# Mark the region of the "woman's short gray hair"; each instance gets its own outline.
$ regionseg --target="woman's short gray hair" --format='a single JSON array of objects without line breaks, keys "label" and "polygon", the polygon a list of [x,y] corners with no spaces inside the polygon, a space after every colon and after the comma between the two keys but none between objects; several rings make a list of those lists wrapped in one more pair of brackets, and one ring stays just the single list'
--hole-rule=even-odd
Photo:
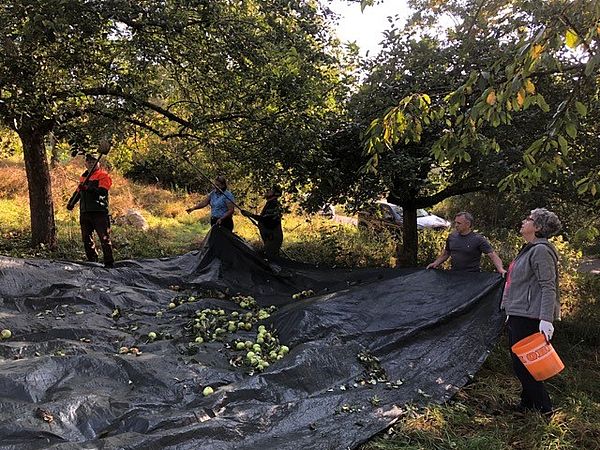
[{"label": "woman's short gray hair", "polygon": [[536,237],[543,238],[547,238],[557,233],[561,228],[561,223],[556,214],[544,208],[537,208],[531,211],[531,217],[536,228],[540,228],[535,233]]}]

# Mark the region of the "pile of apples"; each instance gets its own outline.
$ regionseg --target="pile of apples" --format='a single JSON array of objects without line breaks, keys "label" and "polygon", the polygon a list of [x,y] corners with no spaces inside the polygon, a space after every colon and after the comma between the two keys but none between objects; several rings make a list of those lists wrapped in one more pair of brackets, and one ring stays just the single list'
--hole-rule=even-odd
[{"label": "pile of apples", "polygon": [[245,351],[244,363],[249,366],[259,371],[263,371],[274,362],[283,358],[289,351],[288,347],[280,344],[279,340],[274,331],[268,331],[264,325],[259,325],[258,332],[255,341],[248,340],[244,341],[236,341],[234,348],[239,351]]}]

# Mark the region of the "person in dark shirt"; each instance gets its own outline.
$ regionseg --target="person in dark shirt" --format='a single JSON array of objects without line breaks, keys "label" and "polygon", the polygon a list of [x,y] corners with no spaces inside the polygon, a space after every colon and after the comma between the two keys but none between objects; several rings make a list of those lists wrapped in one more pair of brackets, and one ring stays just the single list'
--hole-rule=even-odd
[{"label": "person in dark shirt", "polygon": [[265,255],[270,259],[278,256],[283,242],[283,234],[281,222],[282,218],[282,213],[281,206],[278,199],[281,195],[281,190],[278,186],[274,186],[266,192],[265,196],[266,202],[260,214],[253,214],[246,210],[242,210],[242,214],[247,217],[250,217],[257,221],[260,234],[263,241]]},{"label": "person in dark shirt", "polygon": [[456,231],[447,238],[445,248],[442,254],[433,262],[427,266],[427,269],[437,268],[448,259],[451,258],[451,270],[477,272],[481,271],[481,255],[486,254],[491,260],[496,268],[497,272],[504,276],[506,272],[500,259],[486,238],[472,231],[473,221],[473,216],[467,212],[459,212],[455,217],[454,223]]},{"label": "person in dark shirt", "polygon": [[[86,171],[80,176],[80,183],[77,189],[80,205],[80,227],[87,260],[93,262],[98,262],[98,254],[96,250],[93,236],[94,230],[98,234],[103,252],[104,267],[112,268],[114,264],[112,245],[110,237],[109,198],[109,190],[112,185],[112,180],[108,173],[101,168],[97,158],[88,153],[85,158]],[[72,204],[67,207],[71,210],[76,204]],[[87,178],[90,171],[91,175]]]}]

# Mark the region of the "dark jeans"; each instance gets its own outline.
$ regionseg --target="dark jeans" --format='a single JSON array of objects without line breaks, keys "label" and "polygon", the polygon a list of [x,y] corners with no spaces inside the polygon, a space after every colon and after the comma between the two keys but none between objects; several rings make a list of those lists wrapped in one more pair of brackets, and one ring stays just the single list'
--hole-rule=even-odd
[{"label": "dark jeans", "polygon": [[[234,225],[232,217],[231,216],[224,219],[222,220],[221,225],[223,227],[229,230],[229,231],[233,231]],[[210,219],[211,226],[215,225],[219,218],[215,217],[211,217],[211,221]]]},{"label": "dark jeans", "polygon": [[[543,382],[536,381],[516,355],[511,351],[512,362],[515,374],[522,384],[521,405],[526,408],[538,410],[543,413],[552,412],[552,406],[550,398],[546,390]],[[520,340],[539,331],[539,320],[529,318],[514,316],[510,316],[507,322],[509,345],[511,347]]]},{"label": "dark jeans", "polygon": [[96,250],[93,236],[94,230],[98,234],[103,252],[104,265],[112,265],[114,261],[112,245],[110,238],[110,222],[108,212],[84,212],[80,214],[80,224],[83,242],[86,255],[88,261],[98,262],[98,254]]},{"label": "dark jeans", "polygon": [[272,230],[261,227],[259,229],[261,237],[263,241],[263,250],[266,257],[270,259],[278,256],[282,245],[283,239],[282,229],[279,228]]}]

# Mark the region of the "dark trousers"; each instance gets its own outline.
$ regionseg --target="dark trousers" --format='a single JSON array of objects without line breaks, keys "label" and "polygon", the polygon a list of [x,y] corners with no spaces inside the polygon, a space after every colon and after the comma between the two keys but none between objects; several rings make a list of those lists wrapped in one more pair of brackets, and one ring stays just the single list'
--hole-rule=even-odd
[{"label": "dark trousers", "polygon": [[103,252],[104,265],[112,265],[114,261],[112,245],[110,238],[110,222],[108,212],[84,212],[80,214],[80,224],[83,242],[86,255],[88,261],[98,262],[98,254],[96,250],[93,236],[94,230],[98,234]]},{"label": "dark trousers", "polygon": [[259,228],[260,234],[263,241],[263,250],[267,258],[273,258],[278,256],[282,245],[283,239],[283,234],[281,228],[275,229],[273,230],[267,229],[263,228]]},{"label": "dark trousers", "polygon": [[[229,229],[227,230],[233,231],[234,225],[232,217],[231,216],[224,219],[223,219],[220,225],[223,227]],[[211,222],[211,226],[215,225],[219,218],[215,217],[211,217],[210,224]]]},{"label": "dark trousers", "polygon": [[[516,355],[511,351],[512,362],[514,371],[522,386],[521,401],[521,405],[526,408],[539,410],[541,413],[552,412],[552,404],[543,382],[536,381]],[[511,347],[520,340],[539,331],[539,320],[529,318],[514,316],[510,316],[507,322],[509,345]]]}]

